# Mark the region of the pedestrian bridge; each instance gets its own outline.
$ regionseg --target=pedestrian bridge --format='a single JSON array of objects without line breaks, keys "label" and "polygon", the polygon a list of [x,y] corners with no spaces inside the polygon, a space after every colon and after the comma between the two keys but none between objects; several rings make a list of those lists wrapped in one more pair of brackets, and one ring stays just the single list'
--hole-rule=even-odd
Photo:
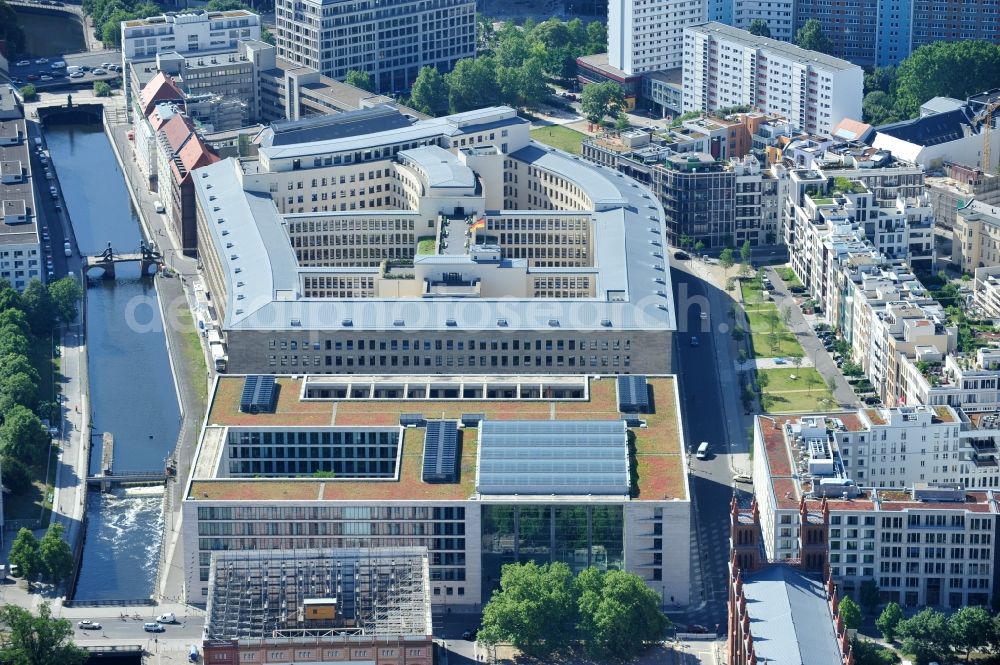
[{"label": "pedestrian bridge", "polygon": [[120,263],[140,262],[140,273],[145,276],[151,273],[150,269],[157,270],[163,265],[163,257],[153,246],[149,246],[144,242],[140,243],[139,251],[121,254],[115,251],[109,241],[107,248],[97,256],[84,256],[82,263],[83,274],[89,281],[91,270],[98,269],[102,271],[98,277],[105,279],[115,279],[115,266]]}]

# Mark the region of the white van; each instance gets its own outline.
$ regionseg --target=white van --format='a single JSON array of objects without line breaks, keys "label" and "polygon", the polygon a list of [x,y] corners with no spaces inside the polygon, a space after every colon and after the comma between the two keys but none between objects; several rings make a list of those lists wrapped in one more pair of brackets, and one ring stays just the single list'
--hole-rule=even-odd
[{"label": "white van", "polygon": [[154,207],[156,212],[160,214],[164,213],[165,211],[165,207],[163,203],[161,201],[157,200],[158,201],[154,201]]},{"label": "white van", "polygon": [[697,459],[702,460],[707,459],[709,450],[709,442],[701,442],[697,450],[696,455]]},{"label": "white van", "polygon": [[64,253],[66,257],[71,257],[72,255],[72,249],[71,245],[69,241],[65,241],[67,242],[64,242]]}]

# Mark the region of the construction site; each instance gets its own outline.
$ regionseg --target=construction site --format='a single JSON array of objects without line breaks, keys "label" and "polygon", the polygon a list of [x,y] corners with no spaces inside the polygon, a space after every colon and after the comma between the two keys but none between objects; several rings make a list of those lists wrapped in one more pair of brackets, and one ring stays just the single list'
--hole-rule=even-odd
[{"label": "construction site", "polygon": [[204,646],[205,662],[369,662],[381,665],[430,665],[433,661],[431,606],[427,549],[422,547],[285,550],[260,550],[217,552],[212,555]]}]

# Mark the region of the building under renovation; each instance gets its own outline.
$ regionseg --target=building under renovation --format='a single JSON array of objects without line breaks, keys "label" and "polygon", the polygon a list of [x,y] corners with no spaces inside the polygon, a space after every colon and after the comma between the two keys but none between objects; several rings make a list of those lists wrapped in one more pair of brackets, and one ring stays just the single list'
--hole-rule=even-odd
[{"label": "building under renovation", "polygon": [[212,553],[204,647],[205,663],[265,663],[274,664],[360,662],[382,665],[430,665],[433,661],[432,627],[427,549],[422,547],[376,548],[232,551]]}]

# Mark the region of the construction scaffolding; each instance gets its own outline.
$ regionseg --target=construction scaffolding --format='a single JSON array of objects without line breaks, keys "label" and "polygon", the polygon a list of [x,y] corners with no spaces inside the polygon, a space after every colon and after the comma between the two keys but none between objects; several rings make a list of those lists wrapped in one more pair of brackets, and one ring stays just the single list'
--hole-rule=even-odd
[{"label": "construction scaffolding", "polygon": [[432,635],[427,549],[422,547],[376,548],[232,551],[212,553],[205,638],[212,640],[259,640],[287,638],[312,638],[360,636],[401,638]]}]

